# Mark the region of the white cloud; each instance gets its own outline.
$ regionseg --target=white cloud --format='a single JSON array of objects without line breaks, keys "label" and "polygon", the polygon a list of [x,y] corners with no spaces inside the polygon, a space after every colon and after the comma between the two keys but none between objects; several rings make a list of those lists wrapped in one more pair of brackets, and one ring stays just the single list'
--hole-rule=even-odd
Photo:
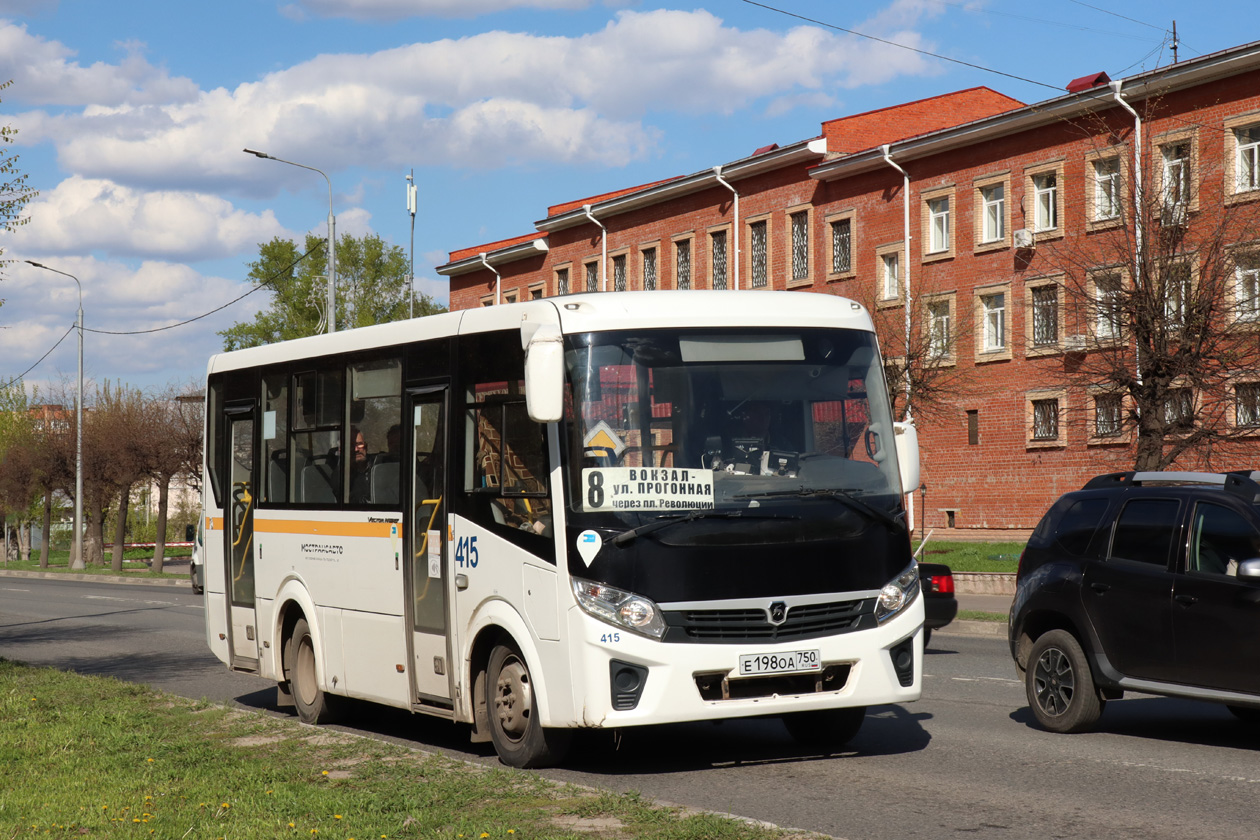
[{"label": "white cloud", "polygon": [[[207,357],[223,348],[217,333],[240,320],[247,320],[267,302],[262,291],[202,320],[159,332],[145,331],[185,321],[219,307],[249,290],[243,281],[203,274],[185,265],[161,261],[145,261],[135,266],[61,254],[46,259],[46,264],[76,276],[82,282],[86,332],[84,343],[85,378],[96,381],[115,380],[141,386],[165,384],[175,370],[191,376],[204,371]],[[2,288],[7,301],[2,311],[4,329],[0,329],[0,381],[6,381],[35,363],[75,321],[78,298],[74,281],[33,267],[19,264],[9,271]],[[26,377],[29,382],[54,382],[76,372],[76,338],[72,335]]]},{"label": "white cloud", "polygon": [[140,107],[145,105],[192,101],[198,93],[197,86],[187,78],[173,78],[163,69],[152,66],[142,55],[143,45],[132,42],[116,46],[125,53],[119,64],[97,62],[87,67],[72,62],[74,52],[61,43],[30,34],[25,26],[0,19],[0,80],[13,79],[14,85],[8,93],[32,104],[53,104],[65,106],[86,106],[95,105]]},{"label": "white cloud", "polygon": [[437,17],[470,18],[481,15],[517,9],[566,10],[584,9],[590,5],[590,0],[299,0],[291,6],[321,17],[343,17],[360,20],[398,20],[410,17]]},{"label": "white cloud", "polygon": [[[234,181],[240,190],[260,194],[278,182],[305,186],[311,175],[244,156],[240,150],[249,146],[330,171],[346,165],[406,166],[421,158],[439,165],[485,168],[520,163],[614,166],[650,156],[659,145],[659,133],[646,122],[654,112],[732,113],[760,99],[777,100],[775,114],[797,98],[930,70],[922,55],[804,25],[784,32],[735,29],[708,12],[649,11],[623,11],[602,30],[572,38],[496,31],[364,54],[323,55],[228,91],[221,88],[160,104],[139,104],[119,95],[74,114],[24,113],[13,121],[21,130],[20,141],[54,140],[64,169],[125,184],[204,189]],[[120,73],[100,70],[109,79]]]},{"label": "white cloud", "polygon": [[30,222],[12,234],[13,245],[31,253],[87,254],[104,250],[114,256],[135,256],[195,260],[220,257],[253,250],[256,243],[266,241],[275,236],[289,236],[270,209],[260,214],[245,213],[218,196],[179,191],[141,191],[104,180],[73,176],[42,195],[26,209]]}]

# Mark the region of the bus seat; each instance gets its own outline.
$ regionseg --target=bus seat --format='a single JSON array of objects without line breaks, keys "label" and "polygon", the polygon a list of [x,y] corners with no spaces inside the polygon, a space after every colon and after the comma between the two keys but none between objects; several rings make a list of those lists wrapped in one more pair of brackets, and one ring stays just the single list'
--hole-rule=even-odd
[{"label": "bus seat", "polygon": [[399,486],[400,464],[396,460],[373,464],[369,476],[369,498],[371,503],[378,504],[397,504],[399,500]]},{"label": "bus seat", "polygon": [[331,465],[326,461],[318,461],[305,467],[302,472],[302,479],[303,501],[310,503],[324,503],[336,501],[336,494],[334,490]]}]

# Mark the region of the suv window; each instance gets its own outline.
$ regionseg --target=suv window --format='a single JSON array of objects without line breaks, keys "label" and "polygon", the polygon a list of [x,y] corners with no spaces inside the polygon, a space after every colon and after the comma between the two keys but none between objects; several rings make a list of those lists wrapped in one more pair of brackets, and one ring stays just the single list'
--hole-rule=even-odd
[{"label": "suv window", "polygon": [[1104,498],[1077,499],[1063,514],[1059,521],[1054,534],[1057,545],[1063,550],[1074,555],[1085,556],[1091,540],[1109,506],[1108,500]]},{"label": "suv window", "polygon": [[1188,571],[1220,575],[1236,575],[1238,562],[1260,555],[1260,540],[1253,525],[1235,511],[1213,503],[1201,502],[1195,508],[1191,545],[1187,563]]},{"label": "suv window", "polygon": [[1126,503],[1117,521],[1112,544],[1111,557],[1163,566],[1167,564],[1176,528],[1180,502],[1174,499],[1135,499]]}]

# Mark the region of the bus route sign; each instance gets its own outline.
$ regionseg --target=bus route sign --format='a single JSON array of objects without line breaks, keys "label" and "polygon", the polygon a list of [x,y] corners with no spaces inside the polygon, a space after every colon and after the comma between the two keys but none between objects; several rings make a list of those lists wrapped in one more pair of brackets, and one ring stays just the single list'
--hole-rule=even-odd
[{"label": "bus route sign", "polygon": [[607,467],[583,469],[584,509],[588,511],[686,510],[714,509],[713,474],[711,470],[661,467]]}]

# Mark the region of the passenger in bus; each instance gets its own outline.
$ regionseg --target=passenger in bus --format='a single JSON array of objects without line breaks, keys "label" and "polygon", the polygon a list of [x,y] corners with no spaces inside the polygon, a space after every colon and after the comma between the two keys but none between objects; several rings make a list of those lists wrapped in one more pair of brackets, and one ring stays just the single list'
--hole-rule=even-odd
[{"label": "passenger in bus", "polygon": [[352,456],[350,462],[350,490],[349,499],[351,504],[362,504],[367,502],[369,498],[368,466],[369,462],[365,439],[361,430],[356,427],[351,428]]}]

